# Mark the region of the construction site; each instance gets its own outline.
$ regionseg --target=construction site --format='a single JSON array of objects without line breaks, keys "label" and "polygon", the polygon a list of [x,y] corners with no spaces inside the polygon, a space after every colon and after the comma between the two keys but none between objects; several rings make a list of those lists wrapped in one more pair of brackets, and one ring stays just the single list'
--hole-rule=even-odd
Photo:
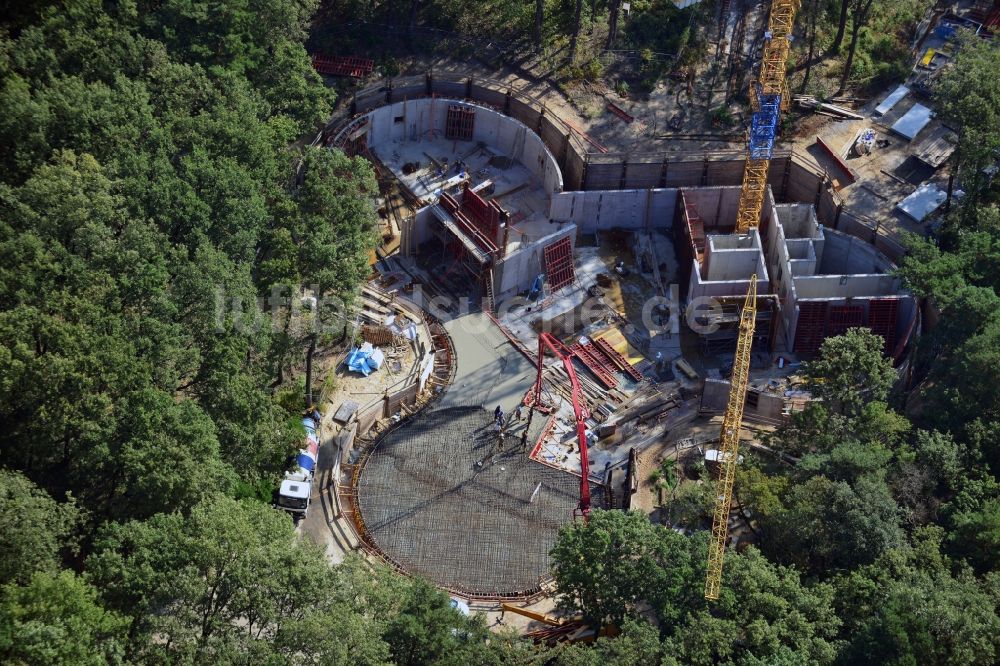
[{"label": "construction site", "polygon": [[536,600],[547,595],[550,550],[561,525],[585,518],[592,508],[647,510],[652,519],[667,521],[645,478],[664,458],[707,460],[721,488],[714,514],[699,525],[714,534],[706,597],[717,595],[724,550],[749,535],[730,502],[739,444],[761,449],[757,433],[782,425],[808,398],[797,377],[801,362],[815,357],[825,339],[864,326],[884,338],[884,351],[903,377],[922,321],[917,301],[892,273],[903,249],[882,231],[855,222],[845,208],[837,176],[804,151],[776,147],[780,115],[789,102],[781,87],[796,3],[774,2],[754,93],[747,148],[740,151],[613,154],[523,92],[488,80],[423,75],[356,92],[343,116],[333,120],[316,142],[370,159],[380,180],[387,241],[373,264],[371,291],[418,314],[429,332],[414,341],[414,385],[401,400],[388,393],[336,426],[341,453],[333,476],[337,489],[334,513],[352,532],[347,541],[401,571],[424,576],[458,596],[483,603]]}]

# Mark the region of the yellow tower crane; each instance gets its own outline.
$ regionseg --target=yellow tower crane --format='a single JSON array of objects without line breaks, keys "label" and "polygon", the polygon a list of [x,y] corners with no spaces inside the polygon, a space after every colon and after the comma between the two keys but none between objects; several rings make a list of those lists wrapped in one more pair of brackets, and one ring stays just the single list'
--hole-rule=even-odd
[{"label": "yellow tower crane", "polygon": [[705,597],[710,600],[717,600],[720,593],[723,562],[728,534],[728,523],[732,498],[732,490],[738,459],[739,437],[749,376],[752,340],[755,327],[757,286],[757,275],[753,273],[740,317],[739,334],[732,372],[730,393],[722,424],[719,485],[716,505],[714,511],[712,535],[710,543],[705,591]]},{"label": "yellow tower crane", "polygon": [[752,86],[750,96],[753,113],[742,187],[739,203],[736,228],[740,234],[759,225],[769,165],[771,159],[781,111],[786,109],[789,101],[786,93],[785,72],[795,16],[801,0],[772,0],[760,71],[758,79]]},{"label": "yellow tower crane", "polygon": [[[784,78],[794,21],[801,0],[772,0],[759,76],[751,90],[751,104],[753,109],[744,174],[737,215],[736,233],[744,233],[759,226],[770,161],[772,157],[781,112],[789,105]],[[705,590],[705,598],[717,601],[720,592],[723,563],[728,535],[728,522],[732,499],[732,491],[738,459],[739,436],[749,377],[750,358],[756,313],[756,273],[752,277],[740,319],[739,333],[731,380],[731,387],[722,426],[721,441],[719,492],[714,511],[712,535],[710,543]]]}]

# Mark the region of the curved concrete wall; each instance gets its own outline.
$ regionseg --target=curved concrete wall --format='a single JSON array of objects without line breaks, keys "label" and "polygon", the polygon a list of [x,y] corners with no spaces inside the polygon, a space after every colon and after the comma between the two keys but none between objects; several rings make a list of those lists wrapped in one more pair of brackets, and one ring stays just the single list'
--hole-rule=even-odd
[{"label": "curved concrete wall", "polygon": [[[563,191],[563,181],[561,171],[554,157],[538,135],[521,122],[489,108],[455,99],[443,98],[422,98],[398,102],[371,110],[364,116],[368,119],[367,144],[376,149],[393,142],[406,141],[416,142],[443,138],[448,106],[457,105],[475,109],[473,140],[494,148],[528,168],[539,179],[548,196]],[[352,130],[360,125],[356,118],[344,131]]]}]

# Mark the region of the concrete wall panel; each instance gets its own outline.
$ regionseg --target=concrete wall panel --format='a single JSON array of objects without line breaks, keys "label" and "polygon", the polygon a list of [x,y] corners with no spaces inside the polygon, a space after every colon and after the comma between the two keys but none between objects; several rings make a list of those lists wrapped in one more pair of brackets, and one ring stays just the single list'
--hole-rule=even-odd
[{"label": "concrete wall panel", "polygon": [[553,233],[507,256],[504,261],[495,266],[493,276],[495,288],[495,297],[498,302],[525,291],[529,289],[537,275],[544,272],[544,261],[543,248],[563,238],[569,238],[574,249],[577,230],[576,225],[566,224]]},{"label": "concrete wall panel", "polygon": [[650,228],[667,229],[672,227],[677,194],[677,189],[649,189],[594,192],[564,192],[553,196],[550,211],[550,218],[556,220],[568,220],[574,222],[583,233],[592,233],[597,230],[614,228],[643,229],[648,223]]}]

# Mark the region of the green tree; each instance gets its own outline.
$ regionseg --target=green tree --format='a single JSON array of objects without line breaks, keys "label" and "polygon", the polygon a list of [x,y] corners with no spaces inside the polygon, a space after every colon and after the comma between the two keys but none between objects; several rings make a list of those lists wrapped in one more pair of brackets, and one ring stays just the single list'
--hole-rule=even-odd
[{"label": "green tree", "polygon": [[57,573],[37,572],[25,586],[9,584],[0,589],[0,660],[7,664],[100,665],[122,663],[124,634],[128,622],[115,613],[104,609],[98,601],[98,591],[69,571]]},{"label": "green tree", "polygon": [[894,664],[969,664],[994,663],[1000,651],[1000,618],[997,614],[996,597],[965,568],[955,566],[939,551],[943,533],[939,527],[918,529],[914,546],[886,552],[873,564],[836,578],[838,612],[845,620],[844,635],[849,642],[838,660],[846,665],[859,662]]},{"label": "green tree", "polygon": [[885,482],[877,475],[868,474],[857,479],[854,485],[817,476],[792,487],[785,496],[782,508],[775,513],[759,516],[764,536],[762,546],[766,553],[777,561],[792,564],[811,574],[822,575],[837,569],[849,569],[873,562],[881,553],[903,543],[903,533],[899,524],[899,508]]},{"label": "green tree", "polygon": [[984,502],[978,510],[957,513],[952,519],[954,530],[947,538],[952,552],[963,558],[979,572],[1000,571],[1000,498],[994,498]]},{"label": "green tree", "polygon": [[826,584],[803,586],[795,569],[772,564],[754,548],[750,548],[741,555],[727,555],[720,599],[711,609],[693,609],[682,624],[675,628],[664,645],[668,658],[664,663],[697,665],[759,663],[788,663],[791,655],[797,657],[792,663],[831,664],[836,657],[838,645],[836,639],[841,622],[833,607],[834,589]]},{"label": "green tree", "polygon": [[809,385],[815,396],[822,400],[835,413],[851,416],[858,414],[867,403],[885,401],[896,378],[890,362],[883,354],[884,340],[878,335],[865,328],[854,328],[841,335],[824,340],[818,358],[805,364],[804,370],[809,380]]},{"label": "green tree", "polygon": [[[268,635],[287,636],[288,626],[315,627],[313,613],[329,614],[330,608],[324,608],[324,596],[332,581],[330,570],[318,549],[295,540],[291,520],[267,506],[218,496],[198,504],[187,518],[179,514],[160,514],[144,522],[108,526],[101,534],[94,553],[86,562],[86,574],[101,590],[108,606],[130,618],[129,653],[133,658],[207,661],[272,653]],[[380,662],[377,648],[364,653],[375,663]],[[344,628],[341,637],[357,629]]]},{"label": "green tree", "polygon": [[80,519],[79,512],[71,496],[67,502],[59,503],[21,474],[0,469],[0,559],[0,584],[12,582],[27,584],[35,572],[53,573],[57,571],[65,554],[75,552],[77,537],[76,532]]},{"label": "green tree", "polygon": [[662,657],[662,648],[659,632],[644,620],[626,619],[621,630],[621,634],[613,638],[601,637],[591,646],[578,644],[568,646],[556,655],[554,662],[556,666],[643,666],[660,664]]},{"label": "green tree", "polygon": [[349,158],[339,150],[309,148],[303,156],[303,181],[296,194],[300,215],[293,225],[293,236],[299,239],[299,264],[302,277],[309,285],[316,284],[319,295],[332,293],[347,301],[368,272],[369,252],[374,245],[377,218],[371,198],[378,190],[370,164],[362,158]]},{"label": "green tree", "polygon": [[468,619],[451,607],[449,597],[424,579],[417,579],[407,586],[398,612],[386,625],[384,636],[390,647],[393,663],[402,666],[417,666],[422,664],[439,663],[445,664],[484,663],[484,647],[488,632],[481,614]]},{"label": "green tree", "polygon": [[[942,73],[935,90],[935,105],[947,122],[959,128],[959,143],[951,158],[952,177],[959,173],[966,198],[962,207],[964,220],[969,220],[980,198],[986,182],[981,169],[996,161],[996,152],[1000,147],[1000,85],[995,74],[1000,64],[1000,52],[991,44],[969,34],[963,38],[954,62]],[[949,182],[949,196],[953,183]]]},{"label": "green tree", "polygon": [[560,608],[570,612],[579,611],[591,626],[598,627],[613,624],[619,626],[640,601],[648,601],[664,621],[676,620],[690,601],[700,596],[703,586],[699,576],[703,568],[700,557],[686,538],[661,526],[653,526],[642,513],[595,510],[586,523],[571,523],[562,527],[551,554]]}]

